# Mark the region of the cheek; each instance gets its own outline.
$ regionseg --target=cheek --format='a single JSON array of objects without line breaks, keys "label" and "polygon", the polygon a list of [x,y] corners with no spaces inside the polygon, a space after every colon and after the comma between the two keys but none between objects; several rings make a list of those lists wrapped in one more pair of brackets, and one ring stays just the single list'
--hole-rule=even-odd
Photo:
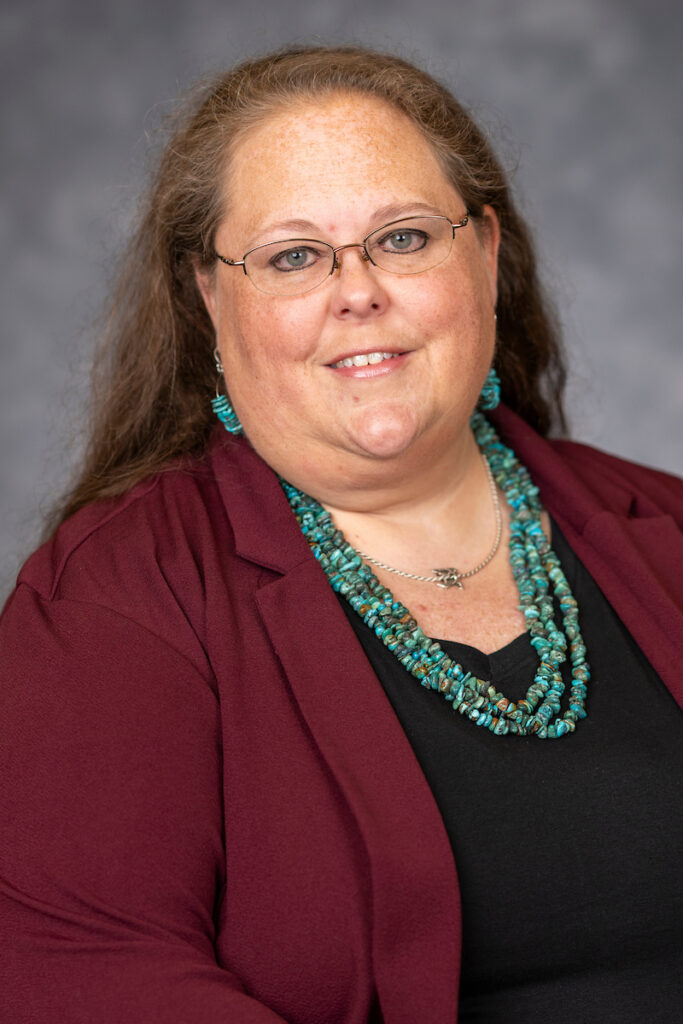
[{"label": "cheek", "polygon": [[451,273],[429,280],[425,278],[418,282],[417,277],[404,292],[401,303],[404,313],[417,328],[424,331],[425,335],[447,333],[451,332],[457,337],[465,330],[476,333],[483,320],[482,314],[486,306],[479,300],[477,289],[473,288],[473,282]]},{"label": "cheek", "polygon": [[301,362],[314,352],[324,317],[313,301],[284,300],[271,301],[267,295],[239,295],[232,308],[232,313],[225,317],[222,344],[227,350],[228,363],[236,363],[260,375],[278,371],[280,366],[292,361]]},{"label": "cheek", "polygon": [[451,273],[444,273],[439,282],[435,282],[434,304],[439,306],[443,316],[451,318],[461,326],[467,325],[472,332],[487,337],[493,324],[494,304],[490,276],[478,249],[469,258],[456,265]]}]

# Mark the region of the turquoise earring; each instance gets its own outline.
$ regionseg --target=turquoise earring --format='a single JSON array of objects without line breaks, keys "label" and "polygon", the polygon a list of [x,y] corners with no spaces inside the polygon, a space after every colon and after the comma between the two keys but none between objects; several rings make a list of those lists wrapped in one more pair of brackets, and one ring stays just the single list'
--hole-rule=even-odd
[{"label": "turquoise earring", "polygon": [[[488,411],[495,409],[500,404],[501,394],[501,381],[495,369],[491,367],[483,385],[477,405],[477,409]],[[494,320],[497,324],[497,314],[494,310]]]},{"label": "turquoise earring", "polygon": [[223,382],[223,368],[218,347],[213,352],[218,377],[216,388],[216,395],[211,401],[212,409],[227,431],[234,435],[241,435],[244,433],[243,428],[235,411],[226,393],[219,394],[218,388],[220,383]]},{"label": "turquoise earring", "polygon": [[494,410],[499,404],[501,396],[501,382],[495,369],[491,368],[485,380],[480,396],[478,404],[478,408],[482,410]]}]

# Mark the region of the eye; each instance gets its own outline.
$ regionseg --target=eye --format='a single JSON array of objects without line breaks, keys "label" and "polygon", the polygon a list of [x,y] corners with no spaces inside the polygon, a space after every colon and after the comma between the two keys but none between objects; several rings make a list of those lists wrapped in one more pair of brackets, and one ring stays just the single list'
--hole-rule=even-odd
[{"label": "eye", "polygon": [[319,251],[309,246],[300,245],[279,252],[269,260],[269,263],[275,270],[286,273],[299,270],[307,269],[315,265],[322,256]]},{"label": "eye", "polygon": [[414,228],[403,227],[395,228],[377,240],[376,245],[385,252],[398,254],[409,253],[414,253],[425,248],[430,239],[429,234],[425,231]]}]

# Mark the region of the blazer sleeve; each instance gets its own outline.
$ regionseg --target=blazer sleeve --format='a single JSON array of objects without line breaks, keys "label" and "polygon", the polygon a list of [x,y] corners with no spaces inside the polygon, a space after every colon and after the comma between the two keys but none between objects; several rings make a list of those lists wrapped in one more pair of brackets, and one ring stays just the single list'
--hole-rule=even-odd
[{"label": "blazer sleeve", "polygon": [[176,649],[138,624],[105,607],[68,600],[49,600],[21,584],[6,608],[0,626],[0,963],[2,1019],[18,1024],[121,1024],[122,1020],[162,1024],[276,1024],[284,1019],[246,993],[238,978],[216,961],[214,917],[225,882],[219,716],[214,686]]}]

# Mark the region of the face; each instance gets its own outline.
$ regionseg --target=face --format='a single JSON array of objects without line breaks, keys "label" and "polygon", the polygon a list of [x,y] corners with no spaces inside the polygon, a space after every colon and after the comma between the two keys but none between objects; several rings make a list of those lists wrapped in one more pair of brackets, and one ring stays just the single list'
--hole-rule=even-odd
[{"label": "face", "polygon": [[[493,211],[486,208],[482,221],[456,230],[450,255],[440,265],[420,274],[400,277],[362,260],[362,249],[352,247],[338,254],[340,269],[305,295],[280,297],[258,291],[241,269],[221,265],[197,278],[215,329],[230,397],[252,445],[273,468],[299,485],[324,472],[353,473],[353,465],[388,465],[454,444],[465,431],[493,355],[498,226]],[[400,112],[375,99],[340,95],[277,114],[240,142],[225,180],[228,210],[216,234],[215,247],[220,254],[235,259],[259,244],[295,237],[318,239],[337,246],[360,241],[374,229],[398,218],[438,213],[457,223],[466,212],[462,198],[446,178],[432,150],[412,122]],[[355,356],[371,356],[368,365],[339,365]]]}]

